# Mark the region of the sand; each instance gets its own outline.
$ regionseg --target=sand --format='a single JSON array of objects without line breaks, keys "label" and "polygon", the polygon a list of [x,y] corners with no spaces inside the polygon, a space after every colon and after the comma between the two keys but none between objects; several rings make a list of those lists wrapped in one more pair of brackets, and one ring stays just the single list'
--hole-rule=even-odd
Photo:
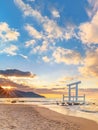
[{"label": "sand", "polygon": [[49,109],[40,107],[27,105],[13,104],[0,104],[0,130],[98,130],[98,124],[96,122],[89,120],[81,118],[68,116],[63,115],[50,110]]}]

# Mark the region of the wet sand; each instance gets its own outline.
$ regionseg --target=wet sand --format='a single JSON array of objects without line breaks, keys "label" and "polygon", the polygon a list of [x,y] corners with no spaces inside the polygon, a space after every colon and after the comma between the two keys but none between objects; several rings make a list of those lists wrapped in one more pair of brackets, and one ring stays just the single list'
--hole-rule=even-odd
[{"label": "wet sand", "polygon": [[0,130],[98,130],[98,124],[96,122],[89,120],[77,117],[73,117],[65,115],[60,114],[56,112],[50,110],[46,108],[34,106],[29,105],[13,104],[0,104]]}]

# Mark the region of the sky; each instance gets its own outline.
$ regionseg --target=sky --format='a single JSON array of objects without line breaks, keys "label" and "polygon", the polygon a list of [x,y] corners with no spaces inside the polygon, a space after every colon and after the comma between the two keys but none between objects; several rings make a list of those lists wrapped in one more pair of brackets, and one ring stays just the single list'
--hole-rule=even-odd
[{"label": "sky", "polygon": [[[33,77],[26,76],[8,75],[7,79],[30,86],[30,88],[42,88],[47,89],[56,88],[60,89],[65,87],[67,83],[78,81],[82,80],[81,88],[98,88],[98,0],[55,0],[0,0],[0,70],[6,72],[7,70],[13,71],[14,69],[19,70],[22,72],[28,72],[32,75],[37,75]],[[0,74],[0,77],[6,79],[5,75]]]}]

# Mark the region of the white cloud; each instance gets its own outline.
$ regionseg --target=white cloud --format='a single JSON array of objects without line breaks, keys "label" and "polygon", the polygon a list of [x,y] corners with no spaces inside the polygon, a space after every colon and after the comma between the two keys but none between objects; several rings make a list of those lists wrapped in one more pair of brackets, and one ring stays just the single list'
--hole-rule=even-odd
[{"label": "white cloud", "polygon": [[16,53],[18,49],[18,47],[14,45],[10,45],[10,46],[5,48],[1,51],[0,52],[1,53],[5,53],[9,55],[12,55],[13,56],[18,54]]},{"label": "white cloud", "polygon": [[40,51],[42,51],[43,52],[48,50],[48,48],[47,44],[43,43],[41,47],[40,46]]},{"label": "white cloud", "polygon": [[[32,27],[33,28],[31,32],[30,29],[30,25],[28,25],[29,27],[28,32],[29,30],[30,35],[34,35],[32,33],[34,30],[34,34],[37,34],[33,36],[36,36],[34,37],[38,39],[43,38],[44,40],[47,39],[50,43],[55,41],[56,40],[63,40],[61,39],[69,40],[67,39],[72,38],[73,35],[69,32],[72,32],[72,28],[69,29],[60,27],[56,22],[56,21],[53,20],[48,18],[47,16],[42,16],[42,14],[38,11],[32,8],[29,4],[25,4],[22,0],[14,0],[14,1],[18,7],[22,10],[24,15],[27,16],[31,16],[37,20],[43,28],[43,34],[39,32],[34,28]],[[55,15],[57,15],[58,13],[59,16],[59,11],[57,14],[57,11],[55,11]],[[71,31],[69,30],[71,29]],[[66,33],[67,31],[67,35]]]},{"label": "white cloud", "polygon": [[[46,16],[42,16],[42,15],[38,10],[34,9],[28,4],[24,3],[24,1],[20,0],[14,0],[15,4],[20,8],[25,16],[30,16],[36,19],[38,23],[39,21],[42,28],[43,26],[43,31],[41,32],[37,30],[37,29],[30,25],[29,24],[25,26],[25,28],[32,37],[43,42],[45,40],[49,41],[46,43],[50,43],[54,44],[56,41],[63,40],[68,40],[72,38],[73,37],[78,38],[84,43],[87,44],[93,44],[91,43],[97,44],[98,42],[98,36],[97,38],[98,32],[98,11],[97,13],[98,1],[96,0],[88,0],[88,1],[92,8],[93,12],[93,16],[90,22],[83,23],[78,27],[71,25],[67,25],[67,27],[63,28],[58,25],[55,20],[50,19]],[[55,17],[59,17],[59,13],[55,8],[54,10],[53,8],[52,13]],[[78,36],[76,35],[75,30],[76,28],[79,29]],[[28,45],[25,46],[29,46],[29,42]],[[31,42],[30,44],[32,44]]]},{"label": "white cloud", "polygon": [[84,75],[85,76],[93,76],[98,77],[98,48],[94,50],[90,50],[86,53],[86,57],[84,59],[84,63],[82,67],[79,67],[79,69],[80,73]]},{"label": "white cloud", "polygon": [[40,48],[39,44],[38,47],[37,45],[34,49],[33,47],[32,53],[36,53],[39,52]]},{"label": "white cloud", "polygon": [[87,22],[80,25],[79,28],[80,32],[78,33],[79,35],[79,37],[83,43],[88,44],[98,44],[98,10],[95,15],[93,17],[91,21],[92,22]]},{"label": "white cloud", "polygon": [[34,2],[36,0],[27,0],[27,2]]},{"label": "white cloud", "polygon": [[81,55],[77,52],[72,50],[66,49],[59,47],[54,51],[53,55],[55,62],[59,63],[72,64],[76,64],[76,65],[80,63],[81,61]]},{"label": "white cloud", "polygon": [[[70,24],[68,24],[66,29],[64,29],[64,33],[63,38],[67,40],[71,39],[73,37],[77,38],[75,31],[76,28],[78,28],[74,25],[69,23]],[[65,32],[65,30],[66,30],[66,31]]]},{"label": "white cloud", "polygon": [[43,20],[43,18],[40,13],[36,10],[32,9],[30,5],[29,4],[25,4],[22,0],[14,0],[15,4],[22,10],[25,16],[32,16],[36,18],[38,20],[42,22]]},{"label": "white cloud", "polygon": [[28,31],[29,35],[36,39],[41,39],[42,38],[42,34],[38,31],[32,26],[28,24],[28,25],[25,26],[25,29]]},{"label": "white cloud", "polygon": [[88,15],[90,18],[93,17],[98,10],[98,0],[88,0],[89,6],[86,10]]},{"label": "white cloud", "polygon": [[26,47],[32,46],[37,42],[35,40],[31,40],[26,42]]},{"label": "white cloud", "polygon": [[14,29],[13,28],[9,28],[9,25],[5,22],[0,22],[0,39],[5,42],[10,41],[18,40],[19,35],[20,36],[19,32],[18,32]]},{"label": "white cloud", "polygon": [[36,41],[37,40],[31,40],[26,42],[26,47],[27,47],[31,46],[32,48],[31,54],[32,53],[42,53],[48,51],[49,48],[48,45],[49,44],[47,40],[43,40],[41,45],[38,45]]},{"label": "white cloud", "polygon": [[18,55],[25,59],[28,59],[28,56],[21,54]]},{"label": "white cloud", "polygon": [[47,37],[51,39],[62,39],[63,38],[63,34],[64,30],[60,27],[57,25],[57,23],[52,20],[46,20],[48,21],[44,23],[43,26],[44,31],[46,32],[48,36]]},{"label": "white cloud", "polygon": [[51,12],[53,16],[53,17],[58,18],[60,17],[59,11],[58,11],[55,9],[54,8]]},{"label": "white cloud", "polygon": [[45,62],[50,62],[50,60],[47,56],[43,56],[45,57],[42,57],[42,60]]},{"label": "white cloud", "polygon": [[48,49],[48,48],[47,44],[41,44],[43,45],[39,45],[33,48],[32,52],[35,53],[42,53],[47,51]]}]

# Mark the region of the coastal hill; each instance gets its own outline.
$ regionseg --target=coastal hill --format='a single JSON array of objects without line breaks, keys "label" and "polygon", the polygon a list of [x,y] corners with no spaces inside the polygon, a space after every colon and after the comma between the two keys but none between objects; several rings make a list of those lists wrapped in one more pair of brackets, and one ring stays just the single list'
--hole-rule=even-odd
[{"label": "coastal hill", "polygon": [[42,98],[43,97],[43,98],[45,97],[38,94],[33,92],[26,92],[18,90],[13,89],[11,90],[3,89],[1,86],[0,88],[0,98],[19,98],[17,97],[21,98],[20,97],[26,98],[24,97],[33,98]]}]

